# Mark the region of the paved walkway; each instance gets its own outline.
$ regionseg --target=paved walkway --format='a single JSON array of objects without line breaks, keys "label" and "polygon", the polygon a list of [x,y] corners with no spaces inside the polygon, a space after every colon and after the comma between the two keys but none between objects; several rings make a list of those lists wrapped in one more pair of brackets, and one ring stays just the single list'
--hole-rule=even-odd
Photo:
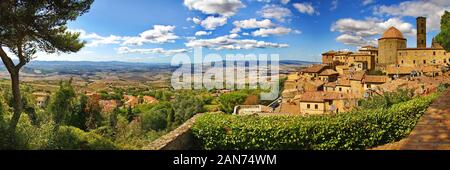
[{"label": "paved walkway", "polygon": [[421,118],[416,126],[408,137],[396,143],[384,145],[373,149],[378,150],[450,150],[450,88],[438,99],[430,106],[426,112]]}]

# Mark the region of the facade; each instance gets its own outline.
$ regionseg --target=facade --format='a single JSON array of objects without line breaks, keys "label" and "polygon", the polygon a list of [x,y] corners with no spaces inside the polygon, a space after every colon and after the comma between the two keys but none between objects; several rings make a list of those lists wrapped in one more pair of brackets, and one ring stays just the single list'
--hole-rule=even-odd
[{"label": "facade", "polygon": [[300,113],[304,115],[310,115],[325,114],[338,113],[348,111],[353,107],[356,106],[356,100],[349,95],[333,92],[326,92],[320,91],[322,92],[310,92],[302,94],[299,98]]},{"label": "facade", "polygon": [[358,71],[369,70],[369,71],[375,69],[375,61],[376,55],[372,54],[362,53],[352,53],[354,54],[350,54],[348,61],[348,65],[351,66]]},{"label": "facade", "polygon": [[362,81],[362,82],[364,86],[364,91],[376,89],[379,86],[389,81],[389,77],[385,76],[384,76],[366,75]]},{"label": "facade", "polygon": [[235,106],[233,114],[238,115],[248,115],[264,113],[271,113],[273,112],[273,108],[267,106],[259,105],[237,105],[239,106]]},{"label": "facade", "polygon": [[319,75],[319,80],[321,80],[325,82],[331,82],[336,81],[339,74],[339,73],[331,69],[326,69],[322,71]]},{"label": "facade", "polygon": [[450,54],[447,53],[442,47],[440,48],[436,48],[432,47],[434,48],[409,48],[399,49],[398,52],[398,60],[397,62],[399,66],[414,66],[435,65],[445,65],[449,63],[450,63]]},{"label": "facade", "polygon": [[329,51],[327,52],[322,54],[322,63],[332,67],[334,66],[334,60],[333,60],[335,56],[336,52],[334,51]]},{"label": "facade", "polygon": [[36,106],[41,107],[39,108],[44,108],[47,104],[50,97],[51,96],[47,93],[43,92],[36,92],[34,93],[33,94],[33,95],[36,99]]}]

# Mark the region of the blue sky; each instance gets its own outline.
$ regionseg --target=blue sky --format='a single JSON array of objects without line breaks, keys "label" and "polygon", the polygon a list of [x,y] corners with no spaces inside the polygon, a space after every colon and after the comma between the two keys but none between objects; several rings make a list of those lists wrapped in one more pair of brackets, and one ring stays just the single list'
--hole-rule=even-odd
[{"label": "blue sky", "polygon": [[330,50],[354,50],[363,45],[376,45],[376,40],[385,29],[391,26],[395,26],[400,29],[408,40],[408,47],[415,47],[415,16],[426,16],[428,20],[428,44],[431,45],[431,39],[439,30],[440,15],[446,10],[450,10],[450,2],[446,0],[430,0],[426,1],[418,0],[403,1],[387,0],[313,0],[307,1],[291,0],[152,0],[96,0],[92,6],[90,12],[69,23],[68,28],[72,31],[81,33],[81,38],[88,43],[80,52],[72,54],[38,54],[36,60],[104,61],[151,62],[170,62],[174,54],[181,53],[191,55],[194,47],[203,47],[203,54],[213,53],[226,54],[280,54],[280,59],[287,60],[320,61],[321,53]]}]

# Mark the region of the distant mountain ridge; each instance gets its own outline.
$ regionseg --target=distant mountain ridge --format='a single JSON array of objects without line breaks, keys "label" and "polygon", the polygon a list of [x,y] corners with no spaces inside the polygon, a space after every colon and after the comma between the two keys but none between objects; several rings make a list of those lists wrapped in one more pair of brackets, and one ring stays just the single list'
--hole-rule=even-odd
[{"label": "distant mountain ridge", "polygon": [[[62,74],[83,74],[95,72],[135,72],[144,71],[167,70],[173,70],[177,68],[176,66],[171,66],[170,63],[145,63],[131,62],[109,61],[44,61],[37,61],[32,61],[25,66],[22,71],[26,73],[39,73],[37,74],[55,73],[56,72]],[[315,64],[315,62],[294,60],[280,60],[279,63],[281,65],[304,65]],[[6,71],[3,65],[4,64],[0,64],[0,71]]]}]

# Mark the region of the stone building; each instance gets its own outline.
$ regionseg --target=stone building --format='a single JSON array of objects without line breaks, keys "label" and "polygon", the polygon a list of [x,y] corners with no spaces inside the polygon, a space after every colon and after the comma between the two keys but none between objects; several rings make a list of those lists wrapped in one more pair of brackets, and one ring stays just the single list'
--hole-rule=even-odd
[{"label": "stone building", "polygon": [[340,93],[332,92],[316,91],[318,92],[308,92],[303,94],[298,97],[299,101],[300,113],[304,115],[325,114],[345,112],[350,110],[353,107],[357,105],[357,99],[348,94],[344,94]]},{"label": "stone building", "polygon": [[386,68],[387,65],[393,65],[397,64],[397,59],[398,49],[403,49],[407,47],[407,41],[403,36],[403,35],[398,29],[394,27],[390,27],[389,29],[384,32],[382,36],[378,41],[378,54],[379,54],[376,59],[376,63],[377,67],[382,69]]}]

